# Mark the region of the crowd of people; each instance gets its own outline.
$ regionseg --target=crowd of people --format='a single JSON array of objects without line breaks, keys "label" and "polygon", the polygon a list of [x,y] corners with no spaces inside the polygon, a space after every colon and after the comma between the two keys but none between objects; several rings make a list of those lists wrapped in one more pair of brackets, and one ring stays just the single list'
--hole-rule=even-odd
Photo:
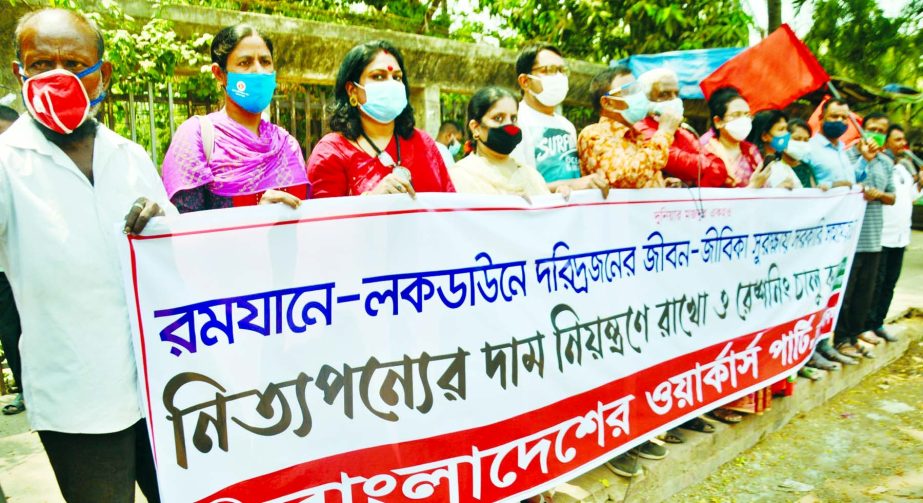
[{"label": "crowd of people", "polygon": [[[190,118],[177,129],[159,173],[143,149],[94,120],[113,77],[100,31],[85,16],[68,10],[48,9],[25,15],[16,28],[16,75],[22,84],[27,115],[0,109],[0,179],[0,264],[7,273],[0,280],[0,334],[14,378],[25,393],[4,409],[5,415],[29,410],[66,501],[132,501],[136,480],[149,501],[158,501],[153,462],[137,390],[128,311],[110,227],[123,221],[125,233],[139,233],[153,216],[277,202],[296,208],[310,198],[439,192],[530,196],[557,193],[566,198],[572,191],[674,187],[783,188],[858,186],[868,202],[834,340],[822,342],[801,374],[810,379],[875,356],[874,346],[897,339],[883,327],[910,235],[911,204],[919,194],[921,174],[907,155],[905,131],[883,114],[869,113],[864,120],[865,136],[852,146],[840,141],[851,119],[849,104],[836,98],[825,101],[820,131],[780,110],[753,111],[737,88],[718,88],[708,99],[712,127],[700,135],[686,123],[676,73],[663,67],[636,77],[623,65],[605,69],[591,81],[591,92],[598,121],[579,132],[559,110],[570,89],[564,54],[551,44],[523,48],[515,64],[518,91],[490,85],[473,93],[464,124],[445,123],[435,139],[415,126],[407,67],[399,49],[382,40],[355,45],[344,57],[336,79],[328,132],[305,159],[295,138],[261,116],[274,95],[276,70],[271,39],[250,25],[233,25],[218,32],[211,45],[212,73],[225,92],[225,107],[214,113]],[[771,406],[771,390],[761,390],[709,413],[710,418],[732,424]],[[661,442],[648,442],[608,463],[613,471],[628,478],[641,472],[636,458],[660,459],[668,454]],[[683,443],[682,429],[711,433],[715,426],[700,416],[660,436],[668,443]]]}]

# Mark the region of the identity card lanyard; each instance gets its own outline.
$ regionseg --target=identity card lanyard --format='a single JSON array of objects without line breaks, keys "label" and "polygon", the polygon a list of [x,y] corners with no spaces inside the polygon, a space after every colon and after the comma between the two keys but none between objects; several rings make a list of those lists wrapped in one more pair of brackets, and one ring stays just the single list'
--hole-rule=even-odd
[{"label": "identity card lanyard", "polygon": [[411,171],[401,165],[401,149],[399,137],[395,133],[394,138],[396,145],[397,162],[396,163],[389,153],[378,148],[376,144],[370,139],[364,131],[361,132],[362,136],[372,147],[375,151],[380,162],[386,167],[392,167],[392,172],[399,178],[406,182],[411,183]]}]

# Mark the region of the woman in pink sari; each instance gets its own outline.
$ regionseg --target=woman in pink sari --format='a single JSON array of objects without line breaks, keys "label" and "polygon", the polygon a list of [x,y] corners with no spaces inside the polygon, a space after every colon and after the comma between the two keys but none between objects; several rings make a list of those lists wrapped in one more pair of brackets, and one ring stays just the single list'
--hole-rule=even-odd
[{"label": "woman in pink sari", "polygon": [[745,140],[752,129],[752,119],[749,105],[734,87],[723,87],[714,91],[708,101],[714,127],[699,138],[704,150],[715,155],[724,162],[727,169],[728,178],[725,182],[724,187],[747,187],[752,175],[763,163],[759,149],[753,144]]},{"label": "woman in pink sari", "polygon": [[187,212],[255,204],[282,202],[294,208],[310,194],[303,154],[297,141],[283,129],[262,119],[261,113],[270,103],[276,84],[272,53],[272,42],[249,25],[225,27],[215,37],[211,46],[212,72],[225,90],[225,108],[212,114],[190,118],[178,128],[165,157],[162,169],[163,180],[168,196],[180,212]]}]

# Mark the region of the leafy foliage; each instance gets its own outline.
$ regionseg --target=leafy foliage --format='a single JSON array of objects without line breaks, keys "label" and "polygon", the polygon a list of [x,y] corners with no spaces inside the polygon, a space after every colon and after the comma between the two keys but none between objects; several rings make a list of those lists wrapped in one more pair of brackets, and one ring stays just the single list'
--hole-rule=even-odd
[{"label": "leafy foliage", "polygon": [[[101,115],[115,131],[124,136],[135,139],[140,145],[149,146],[153,134],[158,157],[162,156],[170,141],[171,129],[169,110],[165,103],[157,103],[153,108],[154,128],[150,127],[150,107],[148,103],[148,92],[163,102],[171,90],[174,98],[217,103],[222,95],[208,69],[209,57],[206,52],[213,36],[207,34],[186,39],[178,38],[171,23],[155,16],[151,20],[141,21],[128,16],[114,0],[101,0],[94,2],[75,0],[52,0],[49,6],[73,9],[86,13],[100,28],[106,43],[105,59],[113,65],[113,79],[108,93],[114,98],[105,101]],[[182,68],[197,69],[190,75],[177,78],[176,71]],[[133,98],[133,107],[126,99],[127,95]],[[4,0],[14,6],[16,0]]]},{"label": "leafy foliage", "polygon": [[[923,6],[923,0],[911,0],[897,17],[887,18],[876,0],[813,0],[813,26],[805,38],[806,44],[812,49],[829,73],[879,87],[892,82],[919,87],[923,87]],[[799,0],[794,3],[799,9],[807,0]]]},{"label": "leafy foliage", "polygon": [[519,34],[515,38],[504,40],[506,46],[517,46],[528,40],[541,40],[557,44],[567,56],[604,63],[633,54],[654,53],[677,50],[746,45],[752,19],[743,11],[739,0],[648,0],[626,1],[592,0],[480,0],[480,5],[505,20]]}]

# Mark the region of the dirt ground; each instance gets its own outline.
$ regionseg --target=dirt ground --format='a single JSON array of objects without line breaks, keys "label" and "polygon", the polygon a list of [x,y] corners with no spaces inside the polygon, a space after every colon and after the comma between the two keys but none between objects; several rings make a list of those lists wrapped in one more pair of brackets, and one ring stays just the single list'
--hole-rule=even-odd
[{"label": "dirt ground", "polygon": [[916,340],[901,359],[865,379],[860,385],[837,396],[826,404],[796,418],[784,428],[766,437],[752,449],[724,466],[701,483],[673,496],[670,503],[727,502],[747,503],[754,502],[923,502],[923,335],[923,319],[916,318],[903,334],[912,335]]}]

